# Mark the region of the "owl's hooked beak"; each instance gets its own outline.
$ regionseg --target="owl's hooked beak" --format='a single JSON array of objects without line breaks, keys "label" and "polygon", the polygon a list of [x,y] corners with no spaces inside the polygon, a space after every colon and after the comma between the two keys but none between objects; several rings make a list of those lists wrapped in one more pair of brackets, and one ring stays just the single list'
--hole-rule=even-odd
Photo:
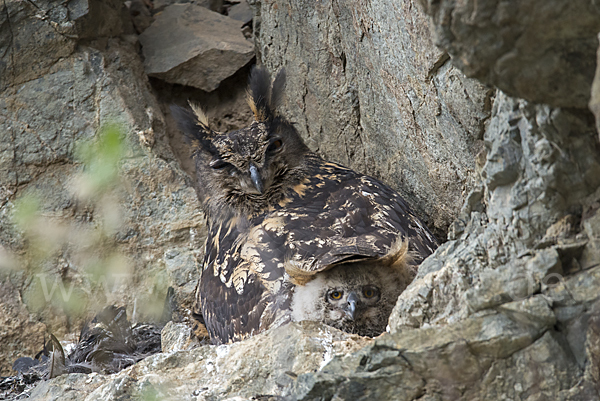
[{"label": "owl's hooked beak", "polygon": [[250,164],[249,170],[250,172],[251,179],[256,189],[262,194],[264,189],[262,181],[259,172],[257,168],[254,164]]},{"label": "owl's hooked beak", "polygon": [[352,292],[348,295],[347,301],[347,305],[346,314],[353,320],[355,320],[357,313],[357,307],[360,302],[360,299],[356,293]]}]

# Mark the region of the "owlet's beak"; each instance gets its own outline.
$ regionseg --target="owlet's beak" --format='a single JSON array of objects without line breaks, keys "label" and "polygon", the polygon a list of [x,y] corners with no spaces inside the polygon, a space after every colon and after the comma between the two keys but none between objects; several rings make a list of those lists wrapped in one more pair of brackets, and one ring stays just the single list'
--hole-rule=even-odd
[{"label": "owlet's beak", "polygon": [[360,299],[356,293],[352,292],[348,295],[347,302],[346,313],[350,319],[355,320],[356,316],[357,316],[357,312],[360,301]]},{"label": "owlet's beak", "polygon": [[262,194],[264,189],[262,181],[259,172],[257,168],[254,164],[250,164],[249,170],[251,179],[256,189]]}]

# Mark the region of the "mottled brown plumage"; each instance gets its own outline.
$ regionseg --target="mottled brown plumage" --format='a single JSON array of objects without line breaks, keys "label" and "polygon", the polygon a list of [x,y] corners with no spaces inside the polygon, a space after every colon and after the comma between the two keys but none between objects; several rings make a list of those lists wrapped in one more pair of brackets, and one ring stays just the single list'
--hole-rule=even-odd
[{"label": "mottled brown plumage", "polygon": [[[175,118],[193,146],[197,175],[197,193],[207,217],[209,231],[202,274],[197,293],[197,301],[212,340],[217,343],[237,341],[294,318],[291,310],[292,300],[297,289],[309,284],[322,272],[332,269],[384,269],[380,275],[389,272],[392,281],[407,285],[417,265],[437,247],[437,241],[396,192],[381,182],[337,164],[323,160],[308,149],[291,123],[277,114],[277,104],[281,98],[285,77],[281,71],[271,85],[270,76],[264,68],[254,68],[250,81],[249,102],[256,119],[249,127],[228,134],[211,131],[202,112],[173,107]],[[350,329],[364,335],[374,335],[377,330],[381,333],[380,324],[376,330]],[[406,248],[400,245],[407,242],[412,263],[407,265]]]}]

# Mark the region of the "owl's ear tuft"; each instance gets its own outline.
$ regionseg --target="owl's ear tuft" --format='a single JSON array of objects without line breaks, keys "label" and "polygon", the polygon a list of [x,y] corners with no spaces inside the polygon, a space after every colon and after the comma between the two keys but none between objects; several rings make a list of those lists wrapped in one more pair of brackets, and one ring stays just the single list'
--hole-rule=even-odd
[{"label": "owl's ear tuft", "polygon": [[173,116],[176,121],[179,128],[183,133],[188,143],[193,145],[195,141],[199,141],[201,145],[210,146],[209,138],[213,135],[213,131],[208,127],[208,120],[205,114],[199,106],[190,102],[191,109],[184,108],[176,105],[171,105],[170,109]]},{"label": "owl's ear tuft", "polygon": [[271,89],[271,93],[270,104],[272,109],[275,110],[278,108],[281,103],[283,98],[286,81],[286,76],[285,69],[281,68],[277,74],[273,82]]},{"label": "owl's ear tuft", "polygon": [[251,73],[248,92],[248,103],[254,114],[256,121],[262,122],[272,120],[277,114],[276,109],[282,99],[286,76],[283,67],[278,73],[273,82],[271,82],[270,74],[264,66],[255,66]]},{"label": "owl's ear tuft", "polygon": [[199,125],[206,131],[211,131],[210,126],[209,128],[208,118],[201,106],[199,104],[189,101],[188,102],[188,103],[194,114],[196,118]]}]

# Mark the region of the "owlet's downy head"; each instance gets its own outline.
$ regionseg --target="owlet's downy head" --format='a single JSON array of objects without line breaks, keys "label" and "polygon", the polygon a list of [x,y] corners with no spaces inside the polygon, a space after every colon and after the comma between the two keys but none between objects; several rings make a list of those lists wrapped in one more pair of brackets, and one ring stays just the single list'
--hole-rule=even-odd
[{"label": "owlet's downy head", "polygon": [[389,316],[399,296],[413,279],[416,272],[409,264],[407,253],[407,244],[398,241],[392,248],[387,256],[377,261],[364,261],[343,264],[309,277],[301,274],[301,278],[297,277],[298,272],[294,268],[290,269],[292,281],[296,281],[291,307],[293,321],[307,320],[318,321],[350,333],[373,337],[385,332]]}]

